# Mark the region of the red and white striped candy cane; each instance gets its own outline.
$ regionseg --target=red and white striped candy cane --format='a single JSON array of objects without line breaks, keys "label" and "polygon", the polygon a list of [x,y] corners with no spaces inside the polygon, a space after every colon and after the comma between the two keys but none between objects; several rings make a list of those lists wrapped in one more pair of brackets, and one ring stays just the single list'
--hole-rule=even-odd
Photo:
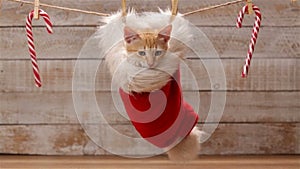
[{"label": "red and white striped candy cane", "polygon": [[[39,67],[38,67],[36,54],[34,42],[32,30],[32,20],[34,15],[34,11],[35,10],[31,11],[27,17],[26,22],[26,29],[28,42],[29,52],[30,53],[33,70],[35,81],[35,83],[37,87],[41,87],[41,80],[39,72]],[[46,24],[46,26],[48,33],[53,33],[52,26],[49,16],[46,12],[41,9],[39,9],[39,15],[42,16]]]},{"label": "red and white striped candy cane", "polygon": [[[259,30],[261,22],[261,15],[260,10],[257,6],[253,5],[253,11],[254,11],[256,16],[255,17],[255,22],[253,27],[252,34],[251,38],[247,55],[244,66],[243,65],[242,77],[246,77],[247,76],[254,50],[254,46],[255,46],[258,35]],[[241,28],[242,27],[242,23],[244,16],[245,13],[248,13],[248,5],[245,5],[239,13],[236,24],[237,28]]]}]

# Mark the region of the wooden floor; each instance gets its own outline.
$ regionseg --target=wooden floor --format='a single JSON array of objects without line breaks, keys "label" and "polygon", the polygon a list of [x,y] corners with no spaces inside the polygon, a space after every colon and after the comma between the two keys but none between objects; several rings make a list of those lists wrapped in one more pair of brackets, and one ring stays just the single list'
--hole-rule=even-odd
[{"label": "wooden floor", "polygon": [[176,164],[170,161],[164,156],[145,159],[129,159],[117,157],[89,156],[80,157],[76,156],[73,157],[69,156],[0,156],[0,169],[16,168],[25,169],[95,169],[158,169],[226,169],[300,169],[300,156],[205,156],[186,164]]}]

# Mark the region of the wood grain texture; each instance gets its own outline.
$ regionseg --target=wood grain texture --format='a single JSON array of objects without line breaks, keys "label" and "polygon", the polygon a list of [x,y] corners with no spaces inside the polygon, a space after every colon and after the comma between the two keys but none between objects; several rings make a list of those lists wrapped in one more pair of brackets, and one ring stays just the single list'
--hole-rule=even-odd
[{"label": "wood grain texture", "polygon": [[[33,28],[33,33],[37,55],[38,60],[40,59],[55,58],[60,59],[77,58],[81,48],[89,37],[96,31],[95,27],[80,28],[72,27],[66,28],[53,28],[54,32],[53,34],[48,34],[45,28]],[[1,39],[0,41],[1,59],[28,59],[30,58],[27,45],[27,41],[25,27],[23,28],[0,28],[0,33]]]},{"label": "wood grain texture", "polygon": [[[100,64],[99,69],[94,69],[98,62],[104,59],[97,55],[97,41],[89,45],[90,49],[83,55],[87,58],[76,62],[80,51],[89,38],[97,31],[97,25],[101,25],[98,16],[89,15],[47,8],[41,8],[48,12],[54,24],[54,35],[47,35],[42,19],[33,22],[37,53],[43,83],[43,87],[39,89],[35,87],[25,34],[25,17],[34,7],[7,1],[2,1],[0,15],[0,153],[16,154],[65,155],[110,155],[110,153],[97,146],[87,135],[78,123],[72,99],[72,91],[79,91],[85,99],[79,117],[85,121],[93,123],[85,127],[92,130],[96,140],[105,138],[109,142],[109,146],[118,146],[121,151],[133,148],[123,154],[133,154],[137,155],[148,152],[144,149],[134,150],[135,142],[125,144],[123,139],[109,137],[112,135],[102,130],[104,125],[94,125],[99,123],[97,111],[89,111],[90,96],[94,94],[106,120],[118,131],[128,136],[137,136],[136,132],[127,120],[117,112],[111,99],[111,78],[105,66]],[[199,126],[202,127],[210,107],[221,107],[218,103],[211,102],[212,94],[227,94],[226,106],[219,126],[210,139],[203,144],[203,148],[200,154],[300,154],[300,109],[299,105],[300,95],[300,33],[300,10],[299,3],[291,4],[289,0],[284,1],[280,0],[253,0],[254,4],[260,7],[263,16],[262,25],[251,65],[249,77],[245,80],[240,77],[241,70],[247,50],[252,27],[254,20],[253,16],[246,15],[242,29],[235,29],[236,16],[244,3],[238,4],[192,15],[187,17],[190,22],[198,26],[213,45],[221,60],[212,55],[203,55],[200,59],[191,53],[187,53],[189,59],[185,61],[196,78],[197,85],[192,83],[190,74],[187,69],[182,69],[182,82],[186,98],[191,103],[199,101],[198,95],[200,90]],[[52,0],[45,3],[87,10],[110,13],[119,9],[121,0],[80,0],[76,1],[68,0]],[[149,11],[157,11],[157,5],[164,9],[171,5],[169,0],[128,0],[128,5],[136,8],[138,12]],[[186,12],[208,6],[228,2],[228,0],[181,0],[179,6],[179,12]],[[74,77],[78,77],[79,86],[72,90],[72,81]],[[75,63],[84,63],[80,68],[74,76]],[[195,48],[205,48],[206,44],[193,43]],[[92,89],[94,85],[87,80],[95,78],[95,93]],[[222,83],[222,74],[223,70],[226,77],[226,85]],[[265,168],[272,168],[280,166],[268,164]],[[193,40],[204,38],[195,35]],[[209,125],[214,125],[217,121],[212,120]],[[223,65],[224,69],[218,65],[219,60]],[[198,168],[198,162],[191,167]],[[0,169],[3,165],[0,157]],[[211,167],[211,163],[203,166]],[[242,168],[235,163],[236,168]],[[212,49],[206,49],[209,53]]]},{"label": "wood grain texture", "polygon": [[[79,53],[87,41],[97,30],[95,27],[54,27],[54,34],[49,35],[44,28],[33,28],[38,59],[74,59],[78,57]],[[300,45],[299,41],[300,37],[299,33],[300,29],[299,27],[282,27],[280,28],[268,27],[261,28],[254,54],[254,59],[265,58],[300,58]],[[247,53],[252,27],[248,27],[240,29],[229,27],[198,27],[212,44],[220,58],[245,58]],[[0,52],[0,59],[29,59],[27,40],[25,34],[25,28],[0,28]],[[95,58],[104,57],[97,55],[97,51],[99,51],[97,43],[91,40],[88,44],[90,49],[88,54],[90,58]],[[191,53],[186,57],[194,58],[198,58],[198,56]],[[214,58],[217,56],[205,56],[205,58]],[[195,48],[200,47],[199,44],[191,43],[195,44]],[[195,36],[193,38],[205,38]],[[213,49],[205,49],[208,50],[215,50]]]},{"label": "wood grain texture", "polygon": [[[11,124],[25,124],[29,125],[48,124],[75,124],[79,123],[77,116],[79,116],[87,121],[92,122],[99,118],[98,114],[98,110],[90,111],[88,109],[88,105],[86,104],[86,110],[83,112],[77,111],[77,115],[74,107],[71,92],[51,93],[53,92],[39,93],[22,93],[16,92],[14,93],[0,93],[0,124],[4,125]],[[281,122],[285,123],[292,122],[300,122],[300,106],[299,104],[300,92],[226,92],[228,93],[220,92],[221,93],[226,94],[226,103],[221,122],[232,123],[242,123],[246,122],[250,123],[254,123],[258,122],[263,123],[277,123]],[[98,106],[105,119],[111,124],[129,124],[129,121],[123,116],[124,112],[119,113],[118,104],[113,102],[111,92],[97,92],[96,95]],[[200,108],[197,111],[200,117],[199,122],[203,123],[206,119],[211,107],[221,107],[211,98],[212,92],[199,92],[199,99],[194,100],[197,95],[195,92],[184,92],[185,98],[195,108],[198,103]],[[92,93],[87,93],[82,97],[92,97]],[[86,99],[87,102],[92,99]],[[218,121],[209,121],[213,123]]]},{"label": "wood grain texture", "polygon": [[[181,68],[181,76],[183,90],[223,90],[256,91],[292,91],[300,89],[300,68],[299,59],[259,59],[253,60],[248,78],[244,79],[240,77],[241,67],[244,61],[242,59],[238,60],[221,60],[223,68],[218,65],[219,60],[211,59],[206,60],[185,60],[190,70],[186,68]],[[39,61],[40,70],[44,86],[41,88],[36,88],[33,83],[34,81],[30,62],[26,60],[6,60],[0,62],[1,74],[0,88],[1,92],[31,92],[54,91],[58,92],[63,91],[72,91],[72,78],[76,77],[76,81],[80,81],[79,87],[74,87],[73,90],[84,91],[91,91],[95,79],[95,91],[111,91],[111,77],[104,63],[100,64],[97,72],[98,61],[94,60],[79,60],[80,67],[77,67],[77,72],[74,76],[74,70],[76,61],[71,60],[43,60]],[[225,85],[221,77],[224,70],[227,84]],[[195,75],[195,83],[192,79],[191,75]]]},{"label": "wood grain texture", "polygon": [[105,156],[79,156],[81,157],[73,156],[52,156],[48,157],[42,156],[0,156],[0,167],[3,169],[19,168],[26,169],[38,169],[42,168],[47,169],[73,169],[77,168],[94,169],[141,169],[139,168],[150,169],[156,168],[163,169],[200,169],[198,168],[213,169],[219,168],[226,169],[298,169],[300,165],[299,160],[299,156],[202,156],[195,160],[184,164],[177,164],[168,160],[167,157],[163,156],[149,158],[135,159],[131,159],[113,156],[103,157]]},{"label": "wood grain texture", "polygon": [[[245,123],[241,124],[219,124],[219,126],[210,139],[202,145],[202,149],[199,154],[285,154],[299,154],[300,150],[299,145],[299,133],[300,127],[299,123],[284,123],[264,124],[260,123],[250,124]],[[21,154],[33,154],[56,155],[85,155],[108,154],[109,153],[100,148],[93,142],[89,139],[83,129],[78,125],[1,125],[0,128],[0,153]],[[134,148],[136,145],[134,140],[131,144],[124,144],[124,139],[113,138],[103,132],[106,129],[101,125],[91,126],[94,132],[93,133],[92,138],[102,139],[105,138],[111,144],[108,146],[113,146],[122,150],[122,148],[132,150],[133,152],[128,151],[123,155],[132,153],[136,155],[148,153],[142,150],[137,152]],[[135,138],[136,133],[131,125],[115,125],[114,128],[121,133]]]},{"label": "wood grain texture", "polygon": [[[255,0],[254,3],[259,6],[263,14],[263,26],[299,26],[299,4],[291,4],[290,1],[274,0],[270,4],[268,0]],[[186,18],[196,25],[208,25],[213,26],[217,25],[234,26],[238,12],[239,12],[244,4],[240,3],[241,4],[234,5],[192,15]],[[122,3],[118,0],[104,0],[100,1],[94,0],[80,0],[75,2],[71,0],[54,0],[46,2],[49,4],[94,11],[108,13],[112,13],[120,9]],[[100,16],[88,15],[72,12],[46,8],[42,7],[48,12],[54,23],[54,25],[94,25],[98,24]],[[21,5],[18,3],[4,1],[1,11],[0,20],[0,26],[21,26],[25,24],[24,19],[29,12],[34,8],[30,5],[19,6]],[[158,11],[157,7],[164,9],[170,7],[170,1],[162,0],[128,0],[128,7],[134,7],[138,12],[149,11]],[[187,1],[179,1],[179,12],[183,13],[209,6],[229,2],[226,0],[205,0],[203,1],[193,0]],[[254,17],[246,17],[245,25],[253,25]],[[35,22],[34,25],[45,25],[41,22]]]}]

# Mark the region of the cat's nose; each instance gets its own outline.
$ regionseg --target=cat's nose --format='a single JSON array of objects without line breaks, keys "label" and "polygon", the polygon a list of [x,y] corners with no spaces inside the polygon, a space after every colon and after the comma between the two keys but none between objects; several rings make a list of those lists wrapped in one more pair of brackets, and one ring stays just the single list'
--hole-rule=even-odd
[{"label": "cat's nose", "polygon": [[147,63],[150,68],[154,67],[155,61],[153,58],[148,58],[147,61]]},{"label": "cat's nose", "polygon": [[150,62],[147,63],[150,68],[153,68],[154,66],[154,62],[148,63]]}]

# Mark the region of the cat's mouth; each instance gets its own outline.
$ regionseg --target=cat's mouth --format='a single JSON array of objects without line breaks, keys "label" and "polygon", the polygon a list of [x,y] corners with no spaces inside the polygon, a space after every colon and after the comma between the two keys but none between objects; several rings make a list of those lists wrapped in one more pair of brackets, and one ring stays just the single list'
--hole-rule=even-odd
[{"label": "cat's mouth", "polygon": [[160,70],[155,66],[151,66],[151,67],[147,65],[148,66],[143,66],[143,65],[140,67],[146,70]]},{"label": "cat's mouth", "polygon": [[150,65],[137,62],[133,62],[135,63],[130,63],[137,67],[141,67],[140,68],[153,70],[157,69],[157,64],[154,64],[150,66]]}]

